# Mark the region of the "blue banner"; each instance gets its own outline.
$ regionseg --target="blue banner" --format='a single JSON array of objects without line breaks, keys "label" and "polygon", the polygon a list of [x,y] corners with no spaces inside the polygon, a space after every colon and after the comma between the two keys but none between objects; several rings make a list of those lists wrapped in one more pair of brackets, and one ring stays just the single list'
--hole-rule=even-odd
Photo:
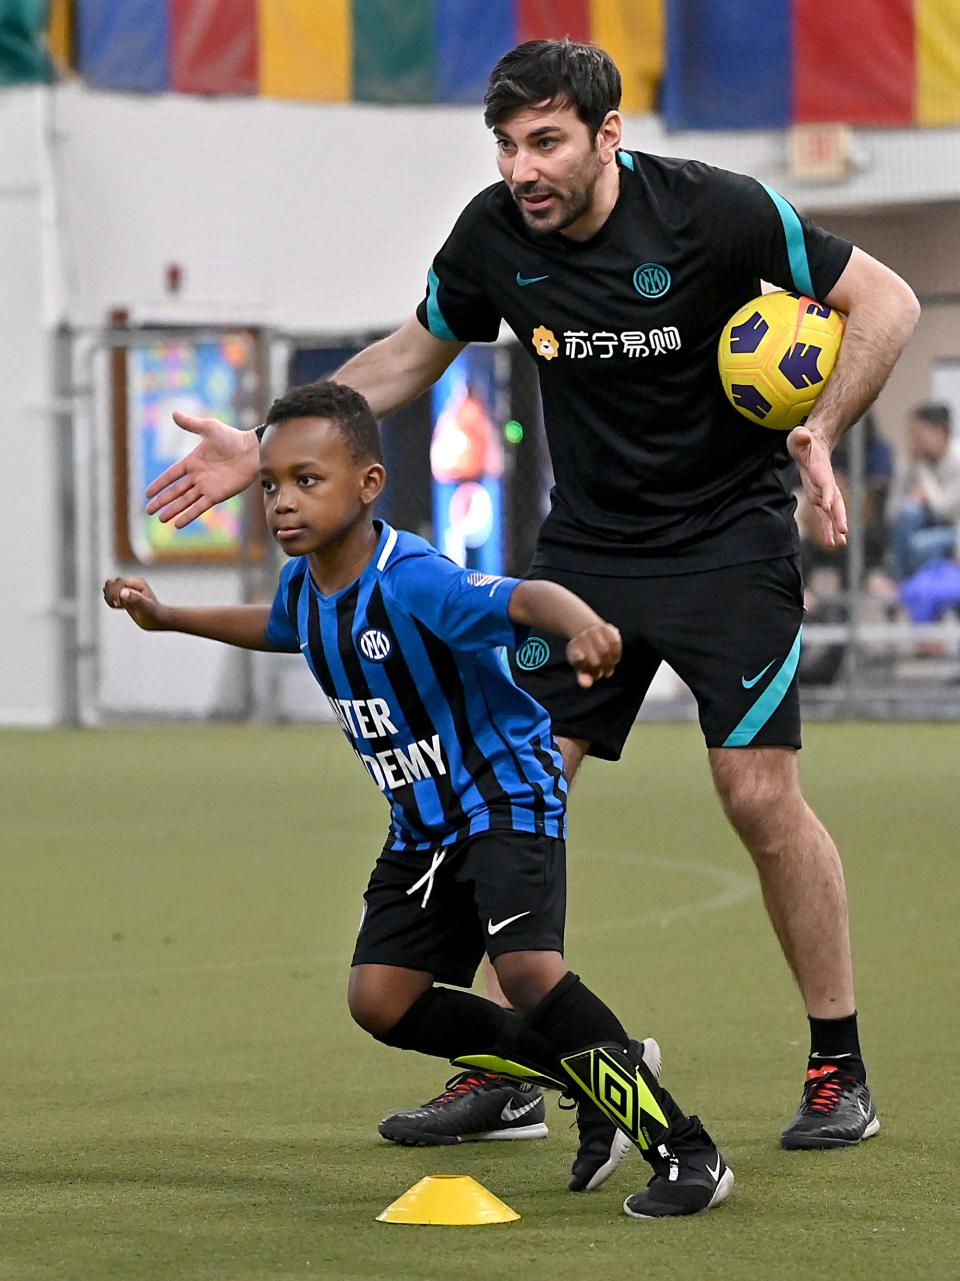
[{"label": "blue banner", "polygon": [[458,0],[458,3],[438,3],[435,16],[435,29],[437,73],[436,100],[440,102],[469,105],[475,108],[482,102],[490,71],[499,58],[517,43],[516,0]]},{"label": "blue banner", "polygon": [[75,19],[77,69],[89,84],[102,89],[157,92],[171,88],[170,59],[169,7],[165,0],[77,0]]},{"label": "blue banner", "polygon": [[662,106],[664,123],[672,129],[737,129],[783,127],[792,119],[791,4],[766,0],[667,0],[667,54]]}]

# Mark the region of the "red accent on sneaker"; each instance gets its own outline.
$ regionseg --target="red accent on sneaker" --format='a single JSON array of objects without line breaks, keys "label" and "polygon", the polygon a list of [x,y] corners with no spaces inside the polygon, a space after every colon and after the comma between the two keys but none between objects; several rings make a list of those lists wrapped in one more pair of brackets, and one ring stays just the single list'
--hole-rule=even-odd
[{"label": "red accent on sneaker", "polygon": [[498,1079],[496,1075],[482,1072],[465,1074],[441,1094],[431,1101],[431,1103],[444,1103],[453,1099],[487,1083]]},{"label": "red accent on sneaker", "polygon": [[806,1076],[807,1081],[820,1081],[811,1089],[806,1105],[809,1111],[816,1112],[826,1115],[833,1111],[839,1100],[845,1079],[836,1065],[826,1065],[819,1068],[809,1069]]}]

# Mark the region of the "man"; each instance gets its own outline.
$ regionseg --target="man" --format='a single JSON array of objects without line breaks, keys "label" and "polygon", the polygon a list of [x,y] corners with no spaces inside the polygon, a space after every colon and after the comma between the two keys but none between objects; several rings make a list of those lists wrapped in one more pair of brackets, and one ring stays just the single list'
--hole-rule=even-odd
[{"label": "man", "polygon": [[[602,691],[576,689],[561,670],[562,652],[551,639],[513,658],[516,679],[549,709],[570,781],[586,754],[616,760],[660,660],[670,662],[696,695],[715,785],[727,816],[755,861],[769,915],[806,1003],[812,1043],[801,1108],[780,1139],[787,1148],[855,1145],[879,1129],[859,1045],[843,873],[835,845],[802,797],[798,781],[799,709],[796,677],[802,606],[793,505],[781,473],[792,456],[828,546],[845,544],[847,516],[829,464],[832,447],[875,397],[917,322],[919,307],[907,284],[869,255],[803,221],[779,195],[745,176],[621,149],[620,73],[602,50],[565,41],[529,41],[506,55],[493,70],[484,103],[502,180],[468,204],[429,272],[427,294],[413,318],[342,366],[336,377],[362,392],[382,417],[429,388],[468,342],[494,340],[502,317],[537,363],[556,484],[531,574],[570,587],[619,628],[624,638],[624,662]],[[819,299],[849,316],[837,366],[808,422],[786,437],[748,425],[725,402],[716,373],[716,340],[730,314],[759,291],[761,278]],[[217,422],[176,416],[181,426],[204,437],[199,448],[152,483],[150,510],[181,525],[251,482],[256,472],[256,439]],[[462,1096],[435,1100],[431,1115],[465,1104]],[[611,1147],[597,1169],[614,1161]]]},{"label": "man", "polygon": [[893,575],[899,583],[931,560],[949,558],[956,553],[957,528],[960,523],[960,443],[951,439],[951,417],[948,405],[934,402],[919,405],[913,411],[908,426],[908,457],[898,467],[889,502],[891,515],[890,536]]}]

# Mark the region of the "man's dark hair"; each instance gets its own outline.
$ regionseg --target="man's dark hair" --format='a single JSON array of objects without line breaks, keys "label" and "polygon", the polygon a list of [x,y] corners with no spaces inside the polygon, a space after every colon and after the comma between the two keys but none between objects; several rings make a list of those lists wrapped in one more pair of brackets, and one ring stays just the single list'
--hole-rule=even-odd
[{"label": "man's dark hair", "polygon": [[543,102],[553,102],[574,107],[578,116],[587,126],[592,137],[597,134],[607,114],[619,107],[622,90],[620,73],[610,56],[600,48],[565,38],[557,40],[533,40],[522,43],[502,57],[492,70],[484,100],[486,127],[493,128],[519,109]]},{"label": "man's dark hair", "polygon": [[354,459],[358,462],[367,459],[379,463],[383,461],[378,425],[365,398],[351,387],[332,381],[324,381],[294,387],[273,402],[262,425],[256,431],[261,440],[266,427],[294,418],[320,418],[330,420],[336,424]]},{"label": "man's dark hair", "polygon": [[940,428],[949,436],[951,428],[951,414],[950,407],[944,402],[924,402],[913,409],[912,416],[926,423]]}]

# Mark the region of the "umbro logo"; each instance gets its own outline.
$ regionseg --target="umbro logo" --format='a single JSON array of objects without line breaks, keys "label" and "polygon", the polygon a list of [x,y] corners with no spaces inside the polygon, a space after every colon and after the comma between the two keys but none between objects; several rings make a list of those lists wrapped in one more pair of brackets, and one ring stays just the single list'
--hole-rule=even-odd
[{"label": "umbro logo", "polygon": [[516,284],[522,287],[540,282],[549,278],[549,275],[543,275],[535,277],[526,277],[517,272],[516,277]]},{"label": "umbro logo", "polygon": [[521,1106],[517,1106],[511,1101],[506,1104],[501,1113],[501,1119],[508,1122],[517,1120],[537,1106],[541,1100],[541,1096],[537,1095],[532,1101],[526,1103]]}]

